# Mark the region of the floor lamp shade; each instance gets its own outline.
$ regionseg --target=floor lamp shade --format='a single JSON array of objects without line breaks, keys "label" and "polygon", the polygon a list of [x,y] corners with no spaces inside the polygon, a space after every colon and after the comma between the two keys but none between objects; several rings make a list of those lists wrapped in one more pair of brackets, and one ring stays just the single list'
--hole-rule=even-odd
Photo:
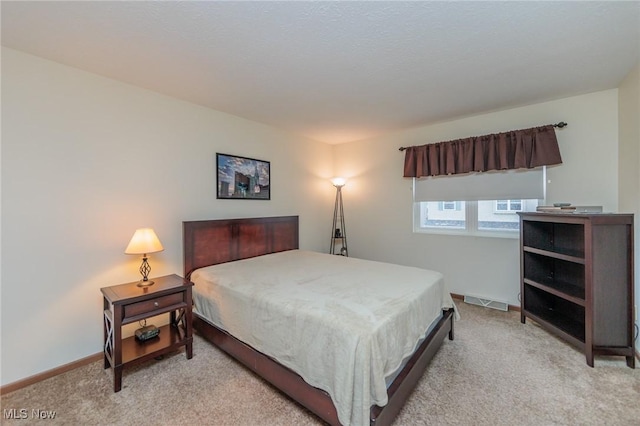
[{"label": "floor lamp shade", "polygon": [[331,181],[334,186],[338,188],[339,186],[340,188],[343,187],[346,183],[346,179],[342,177],[336,177],[331,180]]}]

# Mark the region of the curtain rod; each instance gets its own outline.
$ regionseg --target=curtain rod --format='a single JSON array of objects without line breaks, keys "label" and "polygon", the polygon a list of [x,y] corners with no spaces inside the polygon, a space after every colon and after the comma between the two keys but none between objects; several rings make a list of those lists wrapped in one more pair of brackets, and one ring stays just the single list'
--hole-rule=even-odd
[{"label": "curtain rod", "polygon": [[[562,121],[558,123],[551,125],[554,127],[563,128],[567,126],[568,125],[566,122],[562,122]],[[400,146],[399,151],[403,151],[407,149],[409,147],[401,147]],[[542,127],[544,126],[540,126],[538,127]]]}]

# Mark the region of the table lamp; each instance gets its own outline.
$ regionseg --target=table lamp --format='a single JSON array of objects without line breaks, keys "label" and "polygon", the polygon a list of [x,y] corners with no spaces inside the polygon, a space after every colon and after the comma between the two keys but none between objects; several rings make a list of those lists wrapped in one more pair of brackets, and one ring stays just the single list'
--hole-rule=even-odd
[{"label": "table lamp", "polygon": [[150,266],[148,262],[147,254],[163,251],[164,249],[160,241],[152,228],[142,228],[136,230],[128,245],[125,250],[125,254],[143,254],[143,259],[142,264],[139,270],[143,278],[137,285],[140,287],[146,287],[154,284],[154,282],[149,280],[148,276],[151,270]]}]

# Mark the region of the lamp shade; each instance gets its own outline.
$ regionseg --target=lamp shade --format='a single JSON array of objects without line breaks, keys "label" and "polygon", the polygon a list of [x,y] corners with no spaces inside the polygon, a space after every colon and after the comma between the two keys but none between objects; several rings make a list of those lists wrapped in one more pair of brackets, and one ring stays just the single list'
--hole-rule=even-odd
[{"label": "lamp shade", "polygon": [[159,252],[164,250],[163,246],[152,228],[142,228],[136,230],[128,245],[125,250],[125,254],[145,254]]},{"label": "lamp shade", "polygon": [[336,187],[343,187],[346,183],[346,179],[342,177],[336,177],[331,180],[332,184]]}]

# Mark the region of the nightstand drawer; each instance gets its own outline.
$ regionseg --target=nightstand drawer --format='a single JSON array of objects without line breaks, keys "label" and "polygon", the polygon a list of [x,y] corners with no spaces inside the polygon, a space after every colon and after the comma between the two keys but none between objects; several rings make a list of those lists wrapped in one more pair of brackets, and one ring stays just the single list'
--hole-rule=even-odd
[{"label": "nightstand drawer", "polygon": [[184,302],[184,292],[179,292],[181,293],[172,294],[145,301],[124,306],[124,318],[128,318],[162,309],[174,305]]}]

